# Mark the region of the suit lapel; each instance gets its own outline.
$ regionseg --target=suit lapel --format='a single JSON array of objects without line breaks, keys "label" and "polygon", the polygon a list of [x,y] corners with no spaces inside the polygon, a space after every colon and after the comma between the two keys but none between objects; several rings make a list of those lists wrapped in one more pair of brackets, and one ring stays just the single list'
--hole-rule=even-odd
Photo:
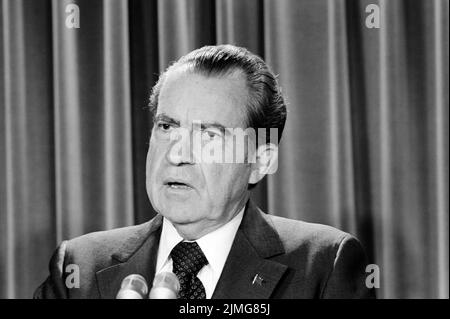
[{"label": "suit lapel", "polygon": [[[237,232],[230,252],[212,298],[217,299],[228,299],[232,298],[243,299],[257,298],[264,299],[270,298],[278,283],[287,269],[287,266],[268,258],[284,253],[284,249],[277,233],[270,224],[270,220],[264,217],[263,213],[249,200],[240,226]],[[145,278],[150,288],[154,278],[156,266],[156,259],[161,230],[162,216],[158,215],[149,223],[149,227],[143,232],[137,233],[135,237],[129,240],[112,256],[113,265],[97,272],[96,277],[101,298],[113,299],[119,290],[122,280],[130,274],[140,274]]]},{"label": "suit lapel", "polygon": [[284,253],[284,249],[278,235],[274,229],[270,224],[270,221],[265,219],[263,213],[249,200],[244,216],[243,220],[238,230],[228,257],[212,298],[217,299],[222,299],[235,298],[239,299],[256,298],[265,299],[269,298],[288,267],[268,258]]},{"label": "suit lapel", "polygon": [[119,291],[122,280],[127,276],[131,274],[141,274],[146,280],[150,289],[154,278],[156,265],[156,259],[161,229],[162,217],[158,214],[153,220],[149,222],[149,226],[145,232],[136,234],[136,236],[124,243],[112,257],[114,264],[97,272],[96,277],[101,298],[111,299],[115,298],[118,291]]}]

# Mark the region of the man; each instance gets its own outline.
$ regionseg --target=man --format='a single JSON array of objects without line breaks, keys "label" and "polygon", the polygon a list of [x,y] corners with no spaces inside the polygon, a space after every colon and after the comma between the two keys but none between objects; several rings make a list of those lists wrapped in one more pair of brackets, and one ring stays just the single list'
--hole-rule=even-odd
[{"label": "man", "polygon": [[[365,286],[365,257],[362,247],[354,237],[331,227],[287,219],[265,214],[249,200],[250,189],[276,167],[277,143],[281,136],[286,118],[286,108],[276,79],[263,60],[242,48],[226,45],[203,47],[183,57],[164,72],[153,89],[150,103],[154,118],[154,122],[147,159],[147,190],[149,198],[158,215],[146,224],[108,231],[94,233],[63,242],[55,253],[50,263],[50,276],[36,291],[35,298],[115,298],[123,279],[130,274],[140,274],[150,284],[158,273],[174,272],[181,282],[178,298],[364,298],[373,296],[373,292]],[[63,269],[70,264],[78,265],[80,273],[79,288],[66,288]],[[246,143],[239,146],[233,133],[250,128]],[[259,128],[276,128],[278,136],[274,144],[270,136]],[[236,160],[242,152],[244,160]],[[211,160],[211,151],[216,153]]]}]

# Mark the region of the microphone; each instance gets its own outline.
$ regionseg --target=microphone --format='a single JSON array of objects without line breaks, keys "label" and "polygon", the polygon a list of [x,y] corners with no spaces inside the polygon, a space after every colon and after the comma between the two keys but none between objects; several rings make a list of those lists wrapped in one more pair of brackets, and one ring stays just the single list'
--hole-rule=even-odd
[{"label": "microphone", "polygon": [[150,292],[149,299],[177,299],[177,295],[180,288],[180,284],[177,276],[171,272],[162,272],[156,276],[153,282],[153,286]]},{"label": "microphone", "polygon": [[146,281],[141,275],[135,274],[131,274],[124,278],[122,282],[121,287],[115,299],[143,299],[147,298],[148,288]]}]

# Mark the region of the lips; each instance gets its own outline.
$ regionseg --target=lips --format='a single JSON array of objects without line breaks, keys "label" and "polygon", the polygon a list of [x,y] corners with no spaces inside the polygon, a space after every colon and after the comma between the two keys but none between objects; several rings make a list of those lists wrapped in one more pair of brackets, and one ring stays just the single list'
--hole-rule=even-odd
[{"label": "lips", "polygon": [[167,184],[170,188],[175,189],[187,189],[191,188],[191,187],[183,183],[179,183],[173,182],[175,183],[169,183]]},{"label": "lips", "polygon": [[172,189],[190,189],[194,187],[191,184],[184,180],[170,178],[164,181],[164,184]]}]

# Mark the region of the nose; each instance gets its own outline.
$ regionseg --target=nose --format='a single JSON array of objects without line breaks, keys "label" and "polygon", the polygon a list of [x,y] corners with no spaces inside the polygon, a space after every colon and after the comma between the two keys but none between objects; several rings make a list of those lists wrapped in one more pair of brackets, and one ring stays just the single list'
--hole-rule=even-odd
[{"label": "nose", "polygon": [[176,166],[185,165],[189,165],[195,163],[194,158],[193,149],[191,141],[191,135],[188,129],[178,128],[171,133],[170,138],[170,146],[166,154],[166,158],[168,162],[172,165]]}]

